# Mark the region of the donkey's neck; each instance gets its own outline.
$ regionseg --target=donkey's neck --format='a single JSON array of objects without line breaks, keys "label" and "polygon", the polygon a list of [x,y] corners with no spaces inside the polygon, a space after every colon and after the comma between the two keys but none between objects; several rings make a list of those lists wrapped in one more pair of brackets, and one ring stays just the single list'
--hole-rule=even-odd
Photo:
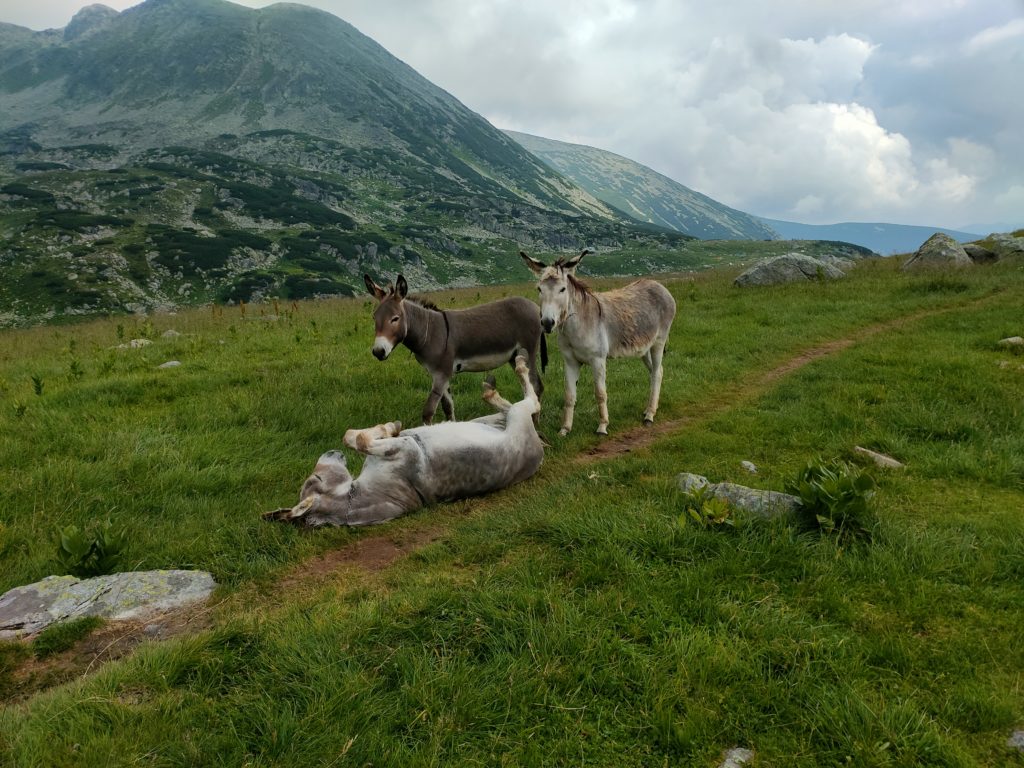
[{"label": "donkey's neck", "polygon": [[430,309],[411,301],[406,301],[404,309],[406,316],[406,333],[403,343],[415,354],[419,356],[442,349],[447,337],[447,329],[444,314],[439,310]]},{"label": "donkey's neck", "polygon": [[594,293],[586,290],[570,282],[571,297],[566,317],[563,323],[564,329],[571,337],[594,327],[603,314],[599,297]]}]

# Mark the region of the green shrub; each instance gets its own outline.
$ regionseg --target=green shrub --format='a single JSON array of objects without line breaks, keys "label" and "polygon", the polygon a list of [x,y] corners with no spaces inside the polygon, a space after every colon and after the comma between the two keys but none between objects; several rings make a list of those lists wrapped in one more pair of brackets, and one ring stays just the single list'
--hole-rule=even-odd
[{"label": "green shrub", "polygon": [[688,518],[705,528],[736,527],[736,521],[735,510],[726,500],[712,495],[708,485],[690,490],[684,496],[684,512],[679,518],[679,525],[686,526]]},{"label": "green shrub", "polygon": [[802,502],[799,511],[808,527],[817,529],[841,539],[871,539],[876,522],[872,501],[875,484],[871,476],[859,468],[838,460],[825,462],[818,458],[810,461],[798,471],[795,478],[787,483],[787,491],[798,496]]},{"label": "green shrub", "polygon": [[126,542],[125,531],[118,529],[113,529],[109,520],[102,525],[87,532],[79,530],[77,526],[71,525],[57,531],[57,559],[64,572],[83,578],[107,574],[113,572],[120,562],[120,556]]}]

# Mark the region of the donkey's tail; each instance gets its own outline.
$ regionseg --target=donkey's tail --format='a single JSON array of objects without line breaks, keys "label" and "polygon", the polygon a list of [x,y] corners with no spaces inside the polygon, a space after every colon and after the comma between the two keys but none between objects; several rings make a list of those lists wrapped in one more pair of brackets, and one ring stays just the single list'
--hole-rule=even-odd
[{"label": "donkey's tail", "polygon": [[546,340],[546,335],[542,333],[540,339],[541,361],[541,365],[542,373],[546,371],[546,366],[548,362],[548,354]]}]

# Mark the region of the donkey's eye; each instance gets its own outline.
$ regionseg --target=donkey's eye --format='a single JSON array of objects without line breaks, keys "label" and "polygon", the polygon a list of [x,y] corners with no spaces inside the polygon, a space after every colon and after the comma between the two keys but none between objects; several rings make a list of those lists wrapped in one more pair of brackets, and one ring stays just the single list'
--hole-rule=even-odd
[{"label": "donkey's eye", "polygon": [[566,291],[566,287],[563,286],[560,290],[560,293],[564,293]]},{"label": "donkey's eye", "polygon": [[391,320],[392,323],[396,323],[399,322],[400,318],[399,316],[394,316]]},{"label": "donkey's eye", "polygon": [[538,285],[537,290],[539,294],[541,291],[541,289]]}]

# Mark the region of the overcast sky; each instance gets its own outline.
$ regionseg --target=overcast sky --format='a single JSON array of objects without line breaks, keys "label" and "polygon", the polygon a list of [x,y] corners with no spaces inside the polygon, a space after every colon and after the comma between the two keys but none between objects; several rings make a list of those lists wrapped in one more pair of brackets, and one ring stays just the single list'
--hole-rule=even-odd
[{"label": "overcast sky", "polygon": [[[610,150],[637,161],[726,204],[754,214],[809,223],[878,221],[960,228],[996,224],[1024,225],[1024,0],[732,0],[718,3],[680,0],[306,0],[346,20],[496,126]],[[37,29],[65,26],[82,0],[0,0],[0,20]],[[107,0],[118,11],[135,4],[130,0]],[[258,8],[269,2],[243,0],[242,4]]]}]

